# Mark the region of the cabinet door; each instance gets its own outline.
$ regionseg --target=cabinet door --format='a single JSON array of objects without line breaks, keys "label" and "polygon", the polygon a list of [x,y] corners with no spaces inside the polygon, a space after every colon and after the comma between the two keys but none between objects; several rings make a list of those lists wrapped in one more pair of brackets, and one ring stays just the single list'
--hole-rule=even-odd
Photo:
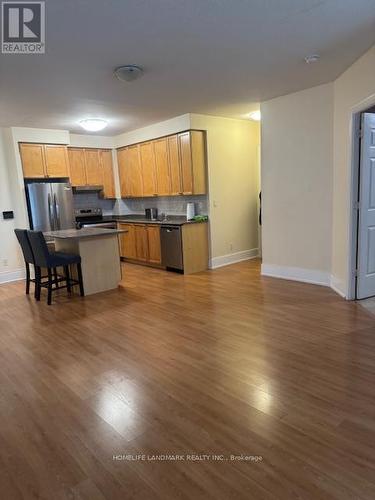
[{"label": "cabinet door", "polygon": [[155,170],[155,161],[154,150],[152,142],[148,142],[140,144],[140,154],[142,171],[143,191],[143,196],[155,196],[157,193],[156,189]]},{"label": "cabinet door", "polygon": [[119,223],[119,229],[127,230],[127,233],[120,234],[120,256],[126,258],[132,259],[136,259],[137,255],[136,253],[135,232],[135,226],[132,224],[125,224]]},{"label": "cabinet door", "polygon": [[180,155],[181,166],[182,188],[182,193],[186,195],[193,193],[193,184],[192,165],[191,142],[190,132],[186,132],[184,133],[178,134],[179,151]]},{"label": "cabinet door", "polygon": [[170,173],[168,153],[168,146],[166,137],[158,140],[153,141],[154,151],[155,156],[156,178],[156,191],[158,195],[163,196],[171,195]]},{"label": "cabinet door", "polygon": [[117,150],[117,158],[119,175],[121,196],[123,198],[129,197],[132,195],[131,186],[130,171],[129,164],[130,166],[129,157],[129,148],[124,148]]},{"label": "cabinet door", "polygon": [[192,167],[193,183],[193,194],[206,194],[207,189],[206,184],[206,158],[205,137],[205,133],[202,131],[196,131],[194,130],[190,132],[191,144]]},{"label": "cabinet door", "polygon": [[109,198],[113,199],[116,197],[115,192],[114,179],[113,175],[112,150],[100,150],[100,157],[101,161],[103,176],[103,193],[105,198]]},{"label": "cabinet door", "polygon": [[147,229],[146,225],[135,225],[135,236],[136,252],[136,256],[137,260],[144,261],[148,261],[148,240]]},{"label": "cabinet door", "polygon": [[86,176],[88,185],[99,186],[103,185],[103,173],[101,164],[100,160],[99,149],[85,149]]},{"label": "cabinet door", "polygon": [[85,157],[84,149],[80,148],[69,148],[68,151],[69,160],[70,168],[70,178],[72,186],[81,186],[87,184],[86,178]]},{"label": "cabinet door", "polygon": [[45,155],[46,173],[48,177],[69,177],[70,174],[69,169],[69,163],[67,151],[67,146],[51,145],[45,145]]},{"label": "cabinet door", "polygon": [[168,151],[168,155],[170,172],[170,195],[177,195],[182,194],[181,175],[181,170],[179,153],[178,146],[178,139],[176,134],[167,138]]},{"label": "cabinet door", "polygon": [[160,227],[155,225],[147,225],[148,241],[148,259],[150,263],[159,264],[161,263],[161,250],[160,231]]},{"label": "cabinet door", "polygon": [[128,146],[128,170],[130,182],[130,192],[132,197],[143,197],[143,191],[142,170],[140,157],[139,146],[140,145]]},{"label": "cabinet door", "polygon": [[43,145],[39,144],[30,144],[20,143],[19,146],[23,170],[24,178],[42,178],[46,176],[44,156],[44,149]]}]

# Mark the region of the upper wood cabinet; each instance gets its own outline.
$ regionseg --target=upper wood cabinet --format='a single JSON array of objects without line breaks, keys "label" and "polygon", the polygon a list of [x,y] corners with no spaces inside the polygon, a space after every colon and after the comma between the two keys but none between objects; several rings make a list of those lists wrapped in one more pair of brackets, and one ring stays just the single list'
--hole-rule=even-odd
[{"label": "upper wood cabinet", "polygon": [[187,132],[178,134],[178,139],[181,167],[181,185],[183,194],[206,194],[205,149],[204,136],[202,131],[189,131]]},{"label": "upper wood cabinet", "polygon": [[77,148],[68,148],[69,161],[70,165],[70,178],[72,186],[83,186],[88,185],[103,186],[103,198],[116,198],[113,173],[112,150]]},{"label": "upper wood cabinet", "polygon": [[171,189],[170,174],[170,170],[168,154],[168,147],[167,138],[164,138],[153,141],[155,160],[156,191],[157,195],[166,196],[172,194]]},{"label": "upper wood cabinet", "polygon": [[142,173],[143,193],[143,197],[148,197],[157,195],[156,181],[155,162],[154,148],[152,142],[144,142],[146,143],[141,143],[139,147]]},{"label": "upper wood cabinet", "polygon": [[85,157],[85,150],[82,148],[69,148],[68,153],[69,157],[70,169],[70,178],[72,186],[81,186],[87,184],[86,172]]},{"label": "upper wood cabinet", "polygon": [[121,197],[143,197],[143,185],[141,161],[140,157],[139,144],[121,149],[117,151],[121,193]]},{"label": "upper wood cabinet", "polygon": [[100,160],[99,149],[85,149],[85,154],[86,174],[87,184],[96,186],[97,185],[103,185],[103,171],[102,166]]},{"label": "upper wood cabinet", "polygon": [[103,194],[105,198],[109,198],[113,199],[116,198],[113,171],[112,154],[112,150],[100,150],[99,154],[102,167],[103,179]]},{"label": "upper wood cabinet", "polygon": [[67,151],[67,147],[62,145],[52,145],[38,144],[20,143],[19,145],[24,177],[29,178],[60,177],[69,177],[69,161]]},{"label": "upper wood cabinet", "polygon": [[194,130],[122,148],[117,151],[122,197],[135,197],[206,194],[205,136],[203,132]]},{"label": "upper wood cabinet", "polygon": [[181,170],[179,150],[178,141],[177,135],[167,137],[168,158],[169,164],[170,186],[170,195],[179,195],[183,194],[182,192],[181,177]]},{"label": "upper wood cabinet", "polygon": [[32,178],[45,177],[46,173],[45,169],[44,150],[44,146],[39,144],[29,144],[21,143],[19,146],[21,158],[23,169],[24,177],[28,178]]}]

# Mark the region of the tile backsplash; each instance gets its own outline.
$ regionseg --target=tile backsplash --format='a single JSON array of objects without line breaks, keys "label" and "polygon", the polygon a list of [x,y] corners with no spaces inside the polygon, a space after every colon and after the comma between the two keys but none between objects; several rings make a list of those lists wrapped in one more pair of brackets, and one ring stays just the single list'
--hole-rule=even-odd
[{"label": "tile backsplash", "polygon": [[143,214],[146,208],[157,208],[159,213],[178,215],[186,215],[186,206],[189,201],[195,203],[195,210],[197,214],[207,215],[208,211],[208,197],[205,195],[187,196],[165,197],[126,199],[107,200],[99,197],[98,193],[83,193],[74,195],[74,209],[101,207],[104,215],[116,214],[120,215],[132,213],[137,214]]}]

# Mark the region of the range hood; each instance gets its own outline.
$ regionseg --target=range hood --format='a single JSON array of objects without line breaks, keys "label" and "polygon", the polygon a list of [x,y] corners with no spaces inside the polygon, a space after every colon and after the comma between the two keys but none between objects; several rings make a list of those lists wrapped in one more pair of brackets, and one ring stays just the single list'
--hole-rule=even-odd
[{"label": "range hood", "polygon": [[82,185],[80,186],[73,186],[73,192],[78,193],[97,192],[104,190],[102,185]]}]

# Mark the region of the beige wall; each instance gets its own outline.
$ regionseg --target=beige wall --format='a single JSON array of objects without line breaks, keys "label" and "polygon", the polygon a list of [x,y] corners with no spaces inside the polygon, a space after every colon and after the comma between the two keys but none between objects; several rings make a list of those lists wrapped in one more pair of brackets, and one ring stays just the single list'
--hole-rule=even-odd
[{"label": "beige wall", "polygon": [[259,124],[252,121],[230,119],[205,115],[191,114],[191,128],[207,130],[207,151],[209,186],[212,257],[214,266],[226,262],[218,257],[237,253],[239,258],[249,255],[254,256],[258,249],[258,216],[259,166],[258,149],[260,137]]},{"label": "beige wall", "polygon": [[328,284],[331,266],[332,204],[333,106],[333,84],[326,84],[264,102],[261,106],[262,120],[262,135],[261,139],[262,155],[262,198],[263,214],[262,239],[263,273],[272,275]]},{"label": "beige wall", "polygon": [[352,119],[353,113],[364,110],[375,103],[375,45],[341,75],[334,83],[334,146],[333,175],[334,180],[333,197],[333,223],[332,246],[332,265],[333,285],[343,294],[348,295],[350,276],[349,260],[351,240],[350,235],[351,206],[352,142]]}]

